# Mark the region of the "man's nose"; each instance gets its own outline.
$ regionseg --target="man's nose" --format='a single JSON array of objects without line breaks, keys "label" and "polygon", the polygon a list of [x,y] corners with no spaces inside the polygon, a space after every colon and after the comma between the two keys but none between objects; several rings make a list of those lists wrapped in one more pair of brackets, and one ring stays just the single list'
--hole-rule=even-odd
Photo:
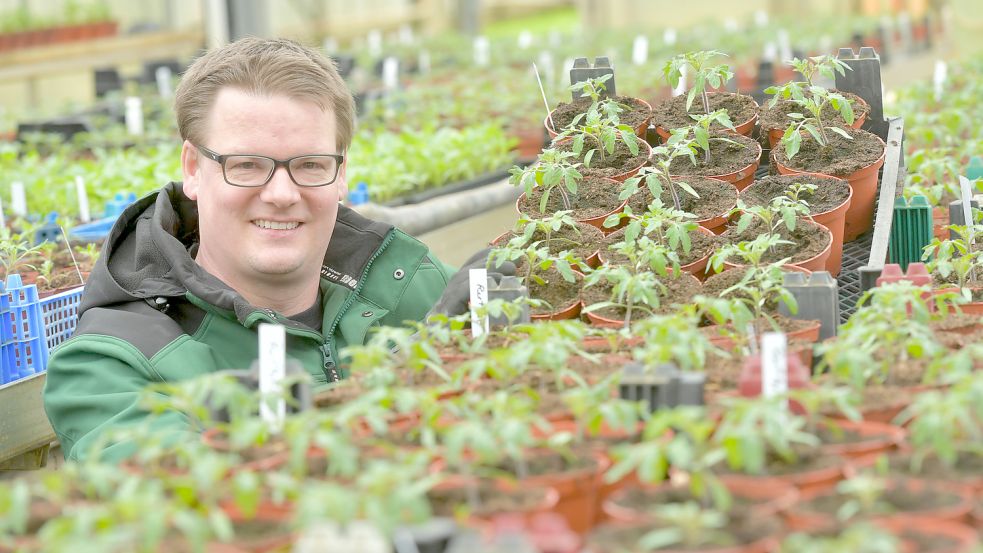
[{"label": "man's nose", "polygon": [[300,193],[297,186],[292,180],[286,167],[280,167],[276,168],[269,182],[265,185],[260,198],[265,202],[273,204],[279,207],[285,207],[296,203],[300,197]]}]

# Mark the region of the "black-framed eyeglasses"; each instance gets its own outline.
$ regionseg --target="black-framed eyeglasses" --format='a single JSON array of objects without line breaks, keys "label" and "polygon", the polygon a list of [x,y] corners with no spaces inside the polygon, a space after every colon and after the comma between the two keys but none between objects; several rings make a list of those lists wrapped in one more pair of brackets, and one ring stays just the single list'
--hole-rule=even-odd
[{"label": "black-framed eyeglasses", "polygon": [[282,160],[260,155],[221,155],[202,146],[194,145],[200,153],[221,165],[225,181],[230,185],[242,187],[259,187],[269,183],[277,167],[284,166],[294,183],[302,187],[318,187],[332,184],[337,178],[345,155],[338,154],[304,155]]}]

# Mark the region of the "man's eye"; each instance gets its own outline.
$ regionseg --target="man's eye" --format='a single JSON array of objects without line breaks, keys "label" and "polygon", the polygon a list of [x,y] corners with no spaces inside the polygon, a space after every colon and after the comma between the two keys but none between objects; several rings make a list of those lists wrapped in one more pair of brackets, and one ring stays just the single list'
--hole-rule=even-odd
[{"label": "man's eye", "polygon": [[257,167],[256,163],[251,161],[243,161],[241,162],[236,162],[232,167],[233,169],[238,170],[251,170]]}]

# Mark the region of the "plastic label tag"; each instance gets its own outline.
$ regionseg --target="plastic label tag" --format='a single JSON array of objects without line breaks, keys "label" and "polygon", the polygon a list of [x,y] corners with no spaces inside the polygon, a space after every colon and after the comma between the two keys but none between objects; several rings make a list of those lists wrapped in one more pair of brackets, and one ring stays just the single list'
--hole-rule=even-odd
[{"label": "plastic label tag", "polygon": [[644,65],[647,61],[649,46],[648,38],[642,35],[639,35],[634,38],[632,53],[632,60],[635,65]]},{"label": "plastic label tag", "polygon": [[947,63],[942,60],[937,60],[935,63],[933,78],[934,92],[934,97],[937,102],[942,100],[944,89],[947,78]]},{"label": "plastic label tag", "polygon": [[677,32],[674,28],[670,28],[665,29],[663,36],[663,40],[666,45],[671,46],[676,44],[677,40]]},{"label": "plastic label tag", "polygon": [[160,66],[155,71],[155,78],[159,96],[164,99],[169,99],[172,95],[171,84],[172,76],[172,72],[170,68],[166,66]]},{"label": "plastic label tag", "polygon": [[286,404],[282,396],[271,403],[270,396],[282,394],[281,387],[286,374],[285,363],[285,328],[280,325],[261,323],[258,328],[259,344],[259,388],[262,399],[260,406],[260,416],[275,431],[279,431],[282,426],[286,413]]},{"label": "plastic label tag", "polygon": [[762,387],[762,397],[768,397],[783,394],[788,391],[787,342],[785,334],[770,332],[762,335],[761,373]]},{"label": "plastic label tag", "polygon": [[334,54],[338,49],[338,43],[336,39],[332,37],[328,37],[324,39],[322,46],[323,50],[328,54]]},{"label": "plastic label tag", "polygon": [[144,127],[143,123],[142,102],[141,98],[137,97],[127,97],[125,100],[125,122],[127,130],[130,135],[140,136],[143,135]]},{"label": "plastic label tag", "polygon": [[533,35],[528,31],[522,31],[518,36],[517,43],[519,48],[524,50],[528,48],[532,45],[533,39]]},{"label": "plastic label tag", "polygon": [[552,84],[556,78],[554,58],[551,52],[547,51],[543,51],[538,55],[537,67],[542,67],[541,74],[546,80]]},{"label": "plastic label tag", "polygon": [[774,42],[767,42],[764,46],[762,55],[762,59],[769,62],[776,63],[778,56],[778,49]]},{"label": "plastic label tag", "polygon": [[388,57],[383,61],[382,74],[384,87],[388,90],[395,90],[399,85],[399,60],[395,57]]},{"label": "plastic label tag", "polygon": [[19,216],[24,217],[27,215],[27,205],[24,184],[20,181],[14,181],[11,186],[11,208],[14,213]]},{"label": "plastic label tag", "polygon": [[672,90],[672,95],[674,97],[683,95],[687,90],[687,86],[688,74],[689,70],[687,65],[683,65],[680,69],[681,73],[681,76],[677,87]]},{"label": "plastic label tag", "polygon": [[487,269],[469,269],[470,289],[470,306],[472,321],[472,336],[476,338],[487,333],[488,329],[488,320],[487,316],[478,316],[478,310],[486,305],[488,300],[487,279]]},{"label": "plastic label tag", "polygon": [[475,38],[473,43],[474,55],[474,61],[477,66],[482,67],[487,66],[490,62],[490,43],[488,37],[480,36]]},{"label": "plastic label tag", "polygon": [[777,33],[777,38],[779,51],[780,57],[781,55],[780,61],[784,62],[793,59],[793,54],[789,32],[785,29],[779,29]]},{"label": "plastic label tag", "polygon": [[75,176],[75,187],[77,196],[80,219],[83,223],[87,223],[91,222],[88,196],[84,180],[82,176]]},{"label": "plastic label tag", "polygon": [[739,31],[739,25],[736,19],[728,17],[724,21],[724,27],[726,31],[731,33]]},{"label": "plastic label tag", "polygon": [[[970,181],[964,176],[960,175],[959,180],[964,221],[965,226],[972,226],[974,222],[972,214],[972,208],[971,204],[972,198],[972,191]],[[971,232],[969,236],[973,236]]]},{"label": "plastic label tag", "polygon": [[418,58],[418,68],[420,73],[424,74],[428,74],[431,69],[431,60],[429,52],[426,50],[420,50]]},{"label": "plastic label tag", "polygon": [[760,27],[764,27],[768,25],[769,18],[768,16],[768,12],[764,10],[755,10],[754,17],[756,25]]},{"label": "plastic label tag", "polygon": [[414,35],[412,27],[407,24],[403,24],[405,25],[400,26],[398,34],[400,43],[406,45],[410,45],[414,43]]},{"label": "plastic label tag", "polygon": [[367,46],[370,56],[375,57],[381,56],[382,52],[382,33],[378,30],[371,30],[367,36]]}]

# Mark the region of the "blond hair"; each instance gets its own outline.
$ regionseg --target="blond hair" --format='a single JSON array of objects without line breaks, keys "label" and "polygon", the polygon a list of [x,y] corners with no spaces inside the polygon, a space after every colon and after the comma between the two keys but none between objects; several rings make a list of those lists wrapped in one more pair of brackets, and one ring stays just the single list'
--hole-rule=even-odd
[{"label": "blond hair", "polygon": [[355,126],[355,104],[351,92],[338,73],[334,62],[317,51],[287,39],[266,39],[247,37],[208,52],[196,59],[183,75],[175,94],[175,110],[179,132],[182,138],[196,144],[202,144],[208,114],[220,90],[225,87],[237,88],[249,93],[262,95],[281,94],[292,98],[312,101],[325,111],[331,110],[336,118],[338,151],[345,151],[351,142]]}]

